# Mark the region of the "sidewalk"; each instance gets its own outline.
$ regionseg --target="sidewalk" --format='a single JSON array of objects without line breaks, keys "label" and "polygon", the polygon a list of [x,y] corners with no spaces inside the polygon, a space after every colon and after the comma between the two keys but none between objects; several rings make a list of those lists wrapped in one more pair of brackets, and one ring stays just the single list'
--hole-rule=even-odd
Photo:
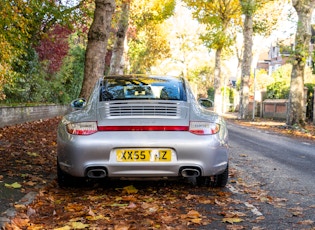
[{"label": "sidewalk", "polygon": [[269,118],[264,118],[256,117],[254,121],[252,120],[242,120],[238,119],[238,114],[236,113],[227,113],[223,115],[222,115],[226,120],[243,126],[249,126],[274,132],[274,133],[278,133],[280,135],[285,135],[291,137],[300,138],[304,138],[308,139],[315,140],[315,124],[311,123],[306,124],[304,128],[299,127],[295,126],[288,126],[284,120],[276,120]]},{"label": "sidewalk", "polygon": [[277,126],[281,126],[281,125],[285,126],[286,124],[287,123],[283,120],[275,120],[271,118],[267,118],[255,117],[255,120],[239,120],[238,117],[238,113],[234,112],[229,112],[223,115],[222,116],[227,120],[237,120],[244,123],[248,123],[254,125],[258,125],[265,126],[263,125]]}]

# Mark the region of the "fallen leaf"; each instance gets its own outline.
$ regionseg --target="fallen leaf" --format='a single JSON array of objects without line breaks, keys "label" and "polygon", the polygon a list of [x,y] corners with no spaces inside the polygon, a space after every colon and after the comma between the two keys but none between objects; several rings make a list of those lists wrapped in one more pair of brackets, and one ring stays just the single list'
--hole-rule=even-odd
[{"label": "fallen leaf", "polygon": [[69,226],[65,226],[63,227],[53,229],[55,230],[71,230],[71,227]]},{"label": "fallen leaf", "polygon": [[128,208],[136,208],[137,206],[135,203],[131,202],[130,202],[128,206]]},{"label": "fallen leaf", "polygon": [[246,216],[246,214],[241,212],[232,212],[230,211],[226,213],[221,213],[226,217],[224,218],[229,218],[242,217]]},{"label": "fallen leaf", "polygon": [[66,211],[75,212],[81,211],[85,209],[86,208],[82,205],[80,205],[76,203],[69,203],[65,208]]},{"label": "fallen leaf", "polygon": [[26,205],[22,204],[14,204],[14,208],[17,209],[25,210],[26,209]]},{"label": "fallen leaf", "polygon": [[290,213],[294,216],[299,216],[303,215],[303,212],[297,211],[295,211]]},{"label": "fallen leaf", "polygon": [[257,220],[265,220],[265,217],[264,216],[260,216],[255,219]]},{"label": "fallen leaf", "polygon": [[166,224],[174,222],[174,217],[170,215],[162,215],[161,217],[161,221],[164,223],[168,223]]},{"label": "fallen leaf", "polygon": [[115,226],[114,225],[114,230],[126,230],[130,229],[130,225],[124,225],[120,224]]},{"label": "fallen leaf", "polygon": [[181,215],[181,219],[184,219],[192,223],[199,224],[202,222],[201,214],[197,211],[195,210],[191,210],[186,214]]},{"label": "fallen leaf", "polygon": [[191,210],[187,213],[187,217],[192,218],[196,218],[201,216],[201,215],[198,211],[192,210]]},{"label": "fallen leaf", "polygon": [[113,207],[125,207],[129,205],[125,203],[119,204],[121,203],[115,203],[110,205]]},{"label": "fallen leaf", "polygon": [[132,185],[128,186],[127,186],[122,189],[129,194],[136,193],[139,191]]},{"label": "fallen leaf", "polygon": [[300,223],[298,224],[305,225],[311,225],[315,222],[311,220],[304,220],[297,223]]},{"label": "fallen leaf", "polygon": [[104,217],[103,215],[99,215],[97,216],[87,216],[86,219],[92,221],[100,220],[105,219],[110,220],[110,218],[108,217]]},{"label": "fallen leaf", "polygon": [[95,217],[96,216],[92,209],[91,208],[90,206],[89,209],[88,215],[93,216],[91,217]]},{"label": "fallen leaf", "polygon": [[23,178],[25,178],[29,176],[28,174],[21,174],[20,176]]},{"label": "fallen leaf", "polygon": [[5,187],[17,189],[23,187],[17,182],[15,182],[11,184],[6,184],[5,182]]},{"label": "fallen leaf", "polygon": [[226,204],[217,200],[216,198],[214,202],[216,202],[214,203],[220,206],[225,206]]},{"label": "fallen leaf", "polygon": [[84,229],[89,227],[89,224],[84,224],[80,222],[72,222],[71,225],[72,228],[75,229]]},{"label": "fallen leaf", "polygon": [[269,200],[269,198],[267,197],[261,197],[259,198],[261,202],[268,202]]},{"label": "fallen leaf", "polygon": [[33,224],[33,223],[26,229],[29,230],[40,230],[45,229],[44,225],[40,224]]},{"label": "fallen leaf", "polygon": [[289,200],[285,198],[275,198],[274,201],[277,202],[286,202]]},{"label": "fallen leaf", "polygon": [[21,228],[18,229],[22,229],[22,227],[27,226],[28,222],[29,224],[29,219],[25,218],[14,218],[11,222],[15,225]]},{"label": "fallen leaf", "polygon": [[225,223],[230,223],[230,224],[242,222],[244,220],[240,218],[223,218],[222,222]]},{"label": "fallen leaf", "polygon": [[38,183],[31,181],[27,181],[29,182],[24,183],[24,185],[30,186],[34,186]]},{"label": "fallen leaf", "polygon": [[195,218],[190,220],[192,223],[199,224],[203,221],[202,220],[201,218]]},{"label": "fallen leaf", "polygon": [[189,194],[184,198],[187,200],[195,199],[199,197],[197,195],[193,195]]},{"label": "fallen leaf", "polygon": [[[229,225],[225,228],[228,230],[241,230],[246,229],[244,226],[236,225]],[[254,229],[255,228],[251,229],[254,230]]]},{"label": "fallen leaf", "polygon": [[28,155],[34,157],[38,157],[40,155],[38,153],[32,152],[27,152]]},{"label": "fallen leaf", "polygon": [[132,195],[128,195],[130,196],[125,196],[121,197],[121,200],[126,201],[136,202],[137,200],[137,198]]},{"label": "fallen leaf", "polygon": [[149,203],[150,204],[146,203],[143,203],[141,206],[143,209],[150,213],[153,213],[159,210],[159,206],[158,205]]},{"label": "fallen leaf", "polygon": [[214,203],[213,200],[207,199],[201,199],[200,198],[199,203],[204,204],[213,204]]},{"label": "fallen leaf", "polygon": [[303,215],[303,208],[299,207],[295,207],[297,208],[293,208],[289,209],[289,210],[293,216],[299,216]]}]

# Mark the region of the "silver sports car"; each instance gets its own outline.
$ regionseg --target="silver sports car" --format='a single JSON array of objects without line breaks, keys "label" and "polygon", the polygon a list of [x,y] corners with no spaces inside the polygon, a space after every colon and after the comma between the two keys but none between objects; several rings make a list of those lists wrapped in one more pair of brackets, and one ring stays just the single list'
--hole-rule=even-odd
[{"label": "silver sports car", "polygon": [[195,178],[199,185],[219,187],[224,187],[228,180],[228,133],[226,124],[223,118],[199,105],[193,94],[187,81],[180,77],[136,75],[124,75],[122,76],[107,76],[99,80],[95,86],[89,100],[79,99],[73,101],[72,106],[75,110],[62,118],[58,128],[57,160],[58,182],[60,186],[67,186],[72,184],[75,179],[82,178],[173,178],[190,177]]}]

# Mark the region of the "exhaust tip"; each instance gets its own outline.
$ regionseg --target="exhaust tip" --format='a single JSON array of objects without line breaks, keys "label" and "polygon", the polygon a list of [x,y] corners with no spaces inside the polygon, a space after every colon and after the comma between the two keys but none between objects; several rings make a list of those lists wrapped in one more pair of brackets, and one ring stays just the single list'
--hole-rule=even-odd
[{"label": "exhaust tip", "polygon": [[191,177],[195,178],[200,176],[200,170],[193,168],[185,168],[181,171],[181,175],[184,177],[188,177],[191,178]]},{"label": "exhaust tip", "polygon": [[107,175],[106,170],[104,169],[91,169],[87,171],[87,177],[90,178],[97,179],[101,178],[105,178]]}]

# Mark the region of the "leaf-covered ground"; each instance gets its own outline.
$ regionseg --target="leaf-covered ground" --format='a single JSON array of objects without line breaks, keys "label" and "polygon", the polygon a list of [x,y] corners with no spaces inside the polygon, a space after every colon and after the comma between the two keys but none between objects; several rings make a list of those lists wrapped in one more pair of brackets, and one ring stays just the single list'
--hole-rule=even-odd
[{"label": "leaf-covered ground", "polygon": [[[20,198],[25,194],[31,191],[37,191],[38,188],[43,186],[55,176],[56,142],[56,129],[60,118],[55,118],[42,121],[37,121],[8,127],[0,128],[0,203],[0,213],[9,208],[10,204]],[[15,192],[11,192],[13,188]]]},{"label": "leaf-covered ground", "polygon": [[[294,218],[284,229],[314,229],[314,221],[304,214],[303,208],[299,206],[289,206],[285,198],[273,197],[266,191],[262,190],[259,182],[246,184],[236,170],[231,167],[229,184],[227,188],[216,189],[210,188],[197,188],[192,181],[183,180],[169,181],[108,181],[86,182],[75,188],[60,189],[55,181],[56,169],[56,129],[60,118],[55,118],[0,129],[0,189],[1,207],[14,206],[18,214],[6,225],[6,229],[111,229],[115,230],[132,229],[269,229],[265,223],[274,221],[274,213],[284,216],[278,220],[285,221],[286,218]],[[309,133],[298,130],[289,131],[283,128],[283,124],[276,124],[272,121],[260,121],[256,123],[242,122],[243,125],[258,126],[286,134],[314,138]],[[34,201],[28,205],[15,203],[16,198],[31,191],[39,192]],[[260,209],[267,205],[268,211],[261,213],[256,207]],[[315,207],[308,207],[309,211],[314,210]],[[313,128],[308,132],[314,132]]]}]

